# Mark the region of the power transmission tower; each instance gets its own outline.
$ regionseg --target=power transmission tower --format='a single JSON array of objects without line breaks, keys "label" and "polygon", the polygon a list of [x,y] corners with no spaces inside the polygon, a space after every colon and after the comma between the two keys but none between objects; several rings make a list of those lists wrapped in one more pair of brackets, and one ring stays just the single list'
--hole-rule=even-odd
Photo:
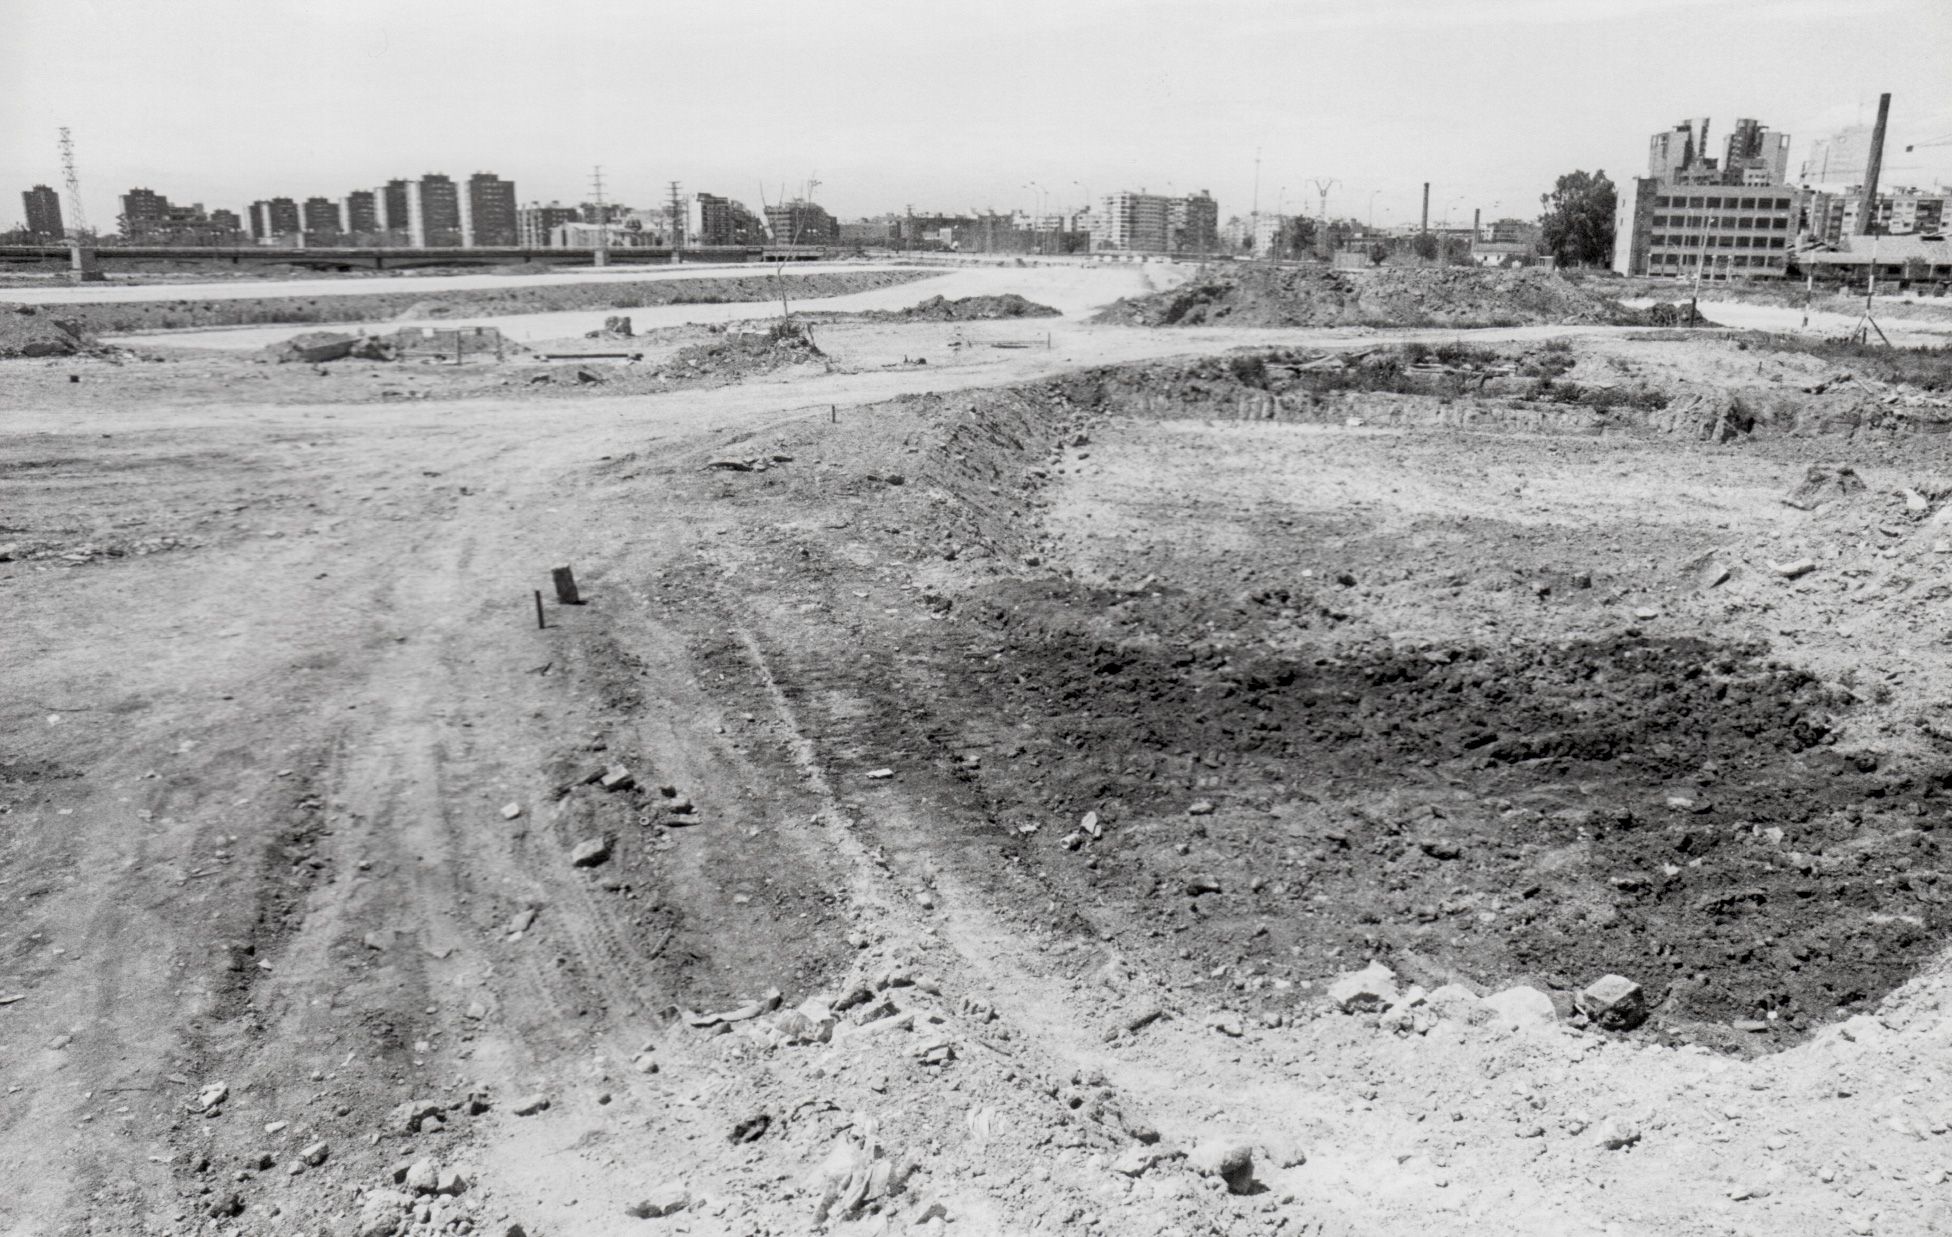
[{"label": "power transmission tower", "polygon": [[82,202],[74,155],[74,147],[69,128],[64,126],[59,128],[59,144],[70,216],[70,235],[77,241],[87,239],[90,234]]},{"label": "power transmission tower", "polygon": [[1313,182],[1317,188],[1320,200],[1320,212],[1319,245],[1322,256],[1327,259],[1330,255],[1330,241],[1328,231],[1328,220],[1326,206],[1330,191],[1339,181],[1334,178],[1316,178]]},{"label": "power transmission tower", "polygon": [[596,208],[597,239],[593,256],[593,266],[598,267],[607,267],[608,255],[608,210],[605,204],[603,178],[601,164],[593,167],[592,182],[593,201]]},{"label": "power transmission tower", "polygon": [[669,183],[669,206],[671,225],[671,262],[676,265],[680,260],[680,253],[688,239],[685,235],[686,220],[684,212],[681,183],[674,180]]}]

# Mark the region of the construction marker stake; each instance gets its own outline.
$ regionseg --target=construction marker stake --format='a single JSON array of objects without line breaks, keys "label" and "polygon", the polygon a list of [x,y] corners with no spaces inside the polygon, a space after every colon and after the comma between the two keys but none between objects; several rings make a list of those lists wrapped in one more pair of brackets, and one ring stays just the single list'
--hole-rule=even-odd
[{"label": "construction marker stake", "polygon": [[538,589],[533,591],[538,629],[546,629],[541,591]]}]

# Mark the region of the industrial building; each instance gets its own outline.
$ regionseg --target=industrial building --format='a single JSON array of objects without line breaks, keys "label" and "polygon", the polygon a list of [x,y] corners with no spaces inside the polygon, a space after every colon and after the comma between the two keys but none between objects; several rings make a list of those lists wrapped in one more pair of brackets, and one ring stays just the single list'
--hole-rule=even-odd
[{"label": "industrial building", "polygon": [[26,231],[36,238],[54,239],[63,237],[65,233],[59,195],[50,186],[36,185],[22,194],[25,209]]},{"label": "industrial building", "polygon": [[1752,118],[1738,120],[1719,160],[1708,155],[1709,120],[1701,117],[1650,137],[1648,175],[1628,181],[1620,190],[1617,204],[1613,269],[1623,274],[1728,280],[1782,277],[1786,273],[1799,211],[1799,191],[1785,183],[1789,134],[1774,133]]}]

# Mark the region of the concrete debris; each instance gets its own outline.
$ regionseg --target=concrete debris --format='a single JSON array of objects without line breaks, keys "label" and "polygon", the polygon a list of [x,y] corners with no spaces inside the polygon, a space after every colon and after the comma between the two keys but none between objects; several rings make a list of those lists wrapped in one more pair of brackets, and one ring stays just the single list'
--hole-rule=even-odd
[{"label": "concrete debris", "polygon": [[227,1084],[220,1081],[206,1085],[198,1093],[195,1100],[195,1108],[205,1113],[212,1113],[220,1107],[228,1097],[229,1093]]},{"label": "concrete debris", "polygon": [[1137,1177],[1142,1175],[1155,1164],[1163,1160],[1177,1157],[1178,1153],[1170,1151],[1161,1145],[1134,1144],[1124,1149],[1111,1163],[1111,1170],[1124,1176]]},{"label": "concrete debris", "polygon": [[303,1148],[299,1154],[300,1161],[310,1166],[316,1167],[324,1163],[329,1156],[330,1150],[328,1143],[322,1141],[311,1144]]},{"label": "concrete debris", "polygon": [[626,1208],[626,1213],[637,1218],[658,1218],[673,1215],[689,1206],[691,1201],[690,1193],[683,1184],[674,1182],[658,1186],[642,1199]]},{"label": "concrete debris", "polygon": [[1483,998],[1482,1004],[1496,1021],[1518,1027],[1549,1025],[1557,1021],[1557,1012],[1549,996],[1535,988],[1524,986],[1516,986]]},{"label": "concrete debris", "polygon": [[538,910],[534,908],[525,908],[514,916],[509,923],[508,932],[512,935],[518,935],[526,932],[534,923],[538,915]]},{"label": "concrete debris", "polygon": [[572,865],[578,867],[594,867],[602,864],[609,858],[611,846],[609,838],[600,837],[587,839],[577,844],[571,853]]},{"label": "concrete debris", "polygon": [[628,790],[636,785],[635,777],[628,768],[620,764],[613,764],[595,777],[602,790],[613,792]]},{"label": "concrete debris", "polygon": [[1771,571],[1786,579],[1796,579],[1816,570],[1817,564],[1813,559],[1803,558],[1784,563],[1770,562]]},{"label": "concrete debris", "polygon": [[778,1008],[783,998],[778,989],[771,989],[760,998],[747,1002],[730,1010],[713,1013],[686,1012],[684,1017],[687,1024],[700,1029],[708,1029],[719,1025],[749,1021]]},{"label": "concrete debris", "polygon": [[519,818],[523,811],[521,804],[514,802],[510,802],[501,809],[501,814],[504,819],[511,820]]},{"label": "concrete debris", "polygon": [[1327,992],[1330,1003],[1341,1012],[1352,1013],[1380,1011],[1397,1002],[1401,997],[1394,972],[1379,962],[1372,961],[1364,970],[1342,974],[1329,985]]},{"label": "concrete debris", "polygon": [[1811,464],[1804,478],[1782,501],[1786,505],[1809,511],[1824,502],[1865,491],[1866,484],[1851,467]]},{"label": "concrete debris", "polygon": [[432,1159],[424,1158],[415,1162],[407,1168],[403,1182],[410,1191],[421,1194],[427,1194],[436,1192],[440,1177],[439,1167]]},{"label": "concrete debris", "polygon": [[1470,1025],[1481,1025],[1491,1020],[1494,1014],[1475,993],[1460,984],[1444,984],[1428,994],[1425,1003],[1438,1018]]},{"label": "concrete debris", "polygon": [[411,1100],[394,1108],[389,1118],[389,1128],[398,1133],[413,1134],[421,1132],[424,1123],[431,1119],[438,1120],[445,1111],[445,1106],[438,1102],[426,1100]]},{"label": "concrete debris", "polygon": [[1606,1030],[1629,1030],[1643,1023],[1648,1015],[1646,996],[1640,984],[1619,975],[1610,974],[1588,986],[1575,996],[1575,1007],[1599,1027]]},{"label": "concrete debris", "polygon": [[1202,1176],[1217,1177],[1224,1181],[1230,1193],[1245,1194],[1252,1190],[1254,1183],[1254,1166],[1252,1145],[1233,1137],[1216,1136],[1203,1140],[1187,1156],[1188,1167]]},{"label": "concrete debris", "polygon": [[547,1095],[542,1093],[533,1093],[516,1099],[510,1110],[517,1116],[531,1116],[550,1108],[551,1101]]},{"label": "concrete debris", "polygon": [[1621,1150],[1631,1146],[1641,1140],[1641,1131],[1635,1124],[1620,1118],[1613,1118],[1603,1123],[1599,1128],[1597,1136],[1600,1145],[1607,1150]]}]

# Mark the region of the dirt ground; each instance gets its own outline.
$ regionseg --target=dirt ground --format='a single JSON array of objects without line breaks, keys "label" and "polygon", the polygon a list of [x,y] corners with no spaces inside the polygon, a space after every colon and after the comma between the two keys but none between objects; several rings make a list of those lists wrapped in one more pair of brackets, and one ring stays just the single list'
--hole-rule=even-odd
[{"label": "dirt ground", "polygon": [[[1952,397],[1920,375],[1738,336],[1579,325],[1459,332],[1093,325],[1133,273],[997,270],[945,280],[952,295],[1016,293],[1065,312],[1037,323],[817,322],[819,362],[679,375],[670,360],[715,338],[706,326],[661,325],[634,362],[272,365],[242,353],[164,347],[0,362],[0,736],[0,1230],[29,1234],[1175,1233],[1906,1234],[1951,1231],[1943,829],[1952,777]],[[1573,997],[1610,972],[1645,989],[1645,1024],[1602,1030]],[[1395,977],[1368,999],[1337,980],[1376,961]],[[569,564],[583,604],[558,603],[549,572]]]}]

